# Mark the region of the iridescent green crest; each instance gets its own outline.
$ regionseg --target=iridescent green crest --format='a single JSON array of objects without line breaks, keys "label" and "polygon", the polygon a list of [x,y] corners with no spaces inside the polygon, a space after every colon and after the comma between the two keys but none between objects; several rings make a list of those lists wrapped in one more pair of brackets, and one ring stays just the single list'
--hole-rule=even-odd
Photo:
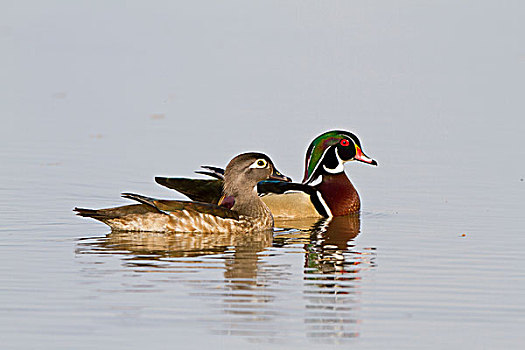
[{"label": "iridescent green crest", "polygon": [[315,138],[308,147],[305,160],[305,171],[303,181],[303,183],[308,183],[316,179],[315,174],[322,162],[327,151],[331,146],[335,146],[343,139],[351,139],[357,146],[361,146],[357,137],[353,134],[349,132],[340,130],[333,130],[324,133]]}]

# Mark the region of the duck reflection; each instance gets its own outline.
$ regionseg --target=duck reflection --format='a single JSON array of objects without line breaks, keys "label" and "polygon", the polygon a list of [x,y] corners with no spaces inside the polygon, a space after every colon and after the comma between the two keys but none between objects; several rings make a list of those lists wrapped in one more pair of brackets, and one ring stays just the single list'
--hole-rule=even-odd
[{"label": "duck reflection", "polygon": [[305,246],[306,253],[305,268],[313,269],[324,274],[333,273],[343,274],[354,272],[352,266],[355,264],[359,265],[361,260],[354,261],[354,258],[360,256],[359,252],[351,249],[355,247],[353,240],[359,235],[360,229],[360,218],[359,214],[348,215],[350,216],[337,217],[317,222],[311,232],[310,243]]},{"label": "duck reflection", "polygon": [[358,292],[363,271],[373,267],[375,255],[373,249],[357,249],[354,240],[360,233],[360,217],[358,213],[353,215],[322,220],[315,223],[309,233],[308,241],[304,245],[305,254],[304,271],[304,285],[303,296],[306,303],[305,327],[307,336],[325,341],[330,338],[334,339],[358,337],[359,333],[357,327],[359,323],[358,309],[360,302]]},{"label": "duck reflection", "polygon": [[261,250],[272,244],[273,233],[272,229],[267,231],[261,231],[248,235],[245,233],[190,233],[178,232],[174,233],[146,232],[113,231],[108,233],[106,237],[90,243],[83,243],[80,245],[87,245],[100,250],[121,252],[126,251],[137,256],[146,254],[153,260],[157,260],[161,258],[168,257],[178,258],[185,257],[196,257],[206,255],[221,254],[232,248],[248,246],[255,250]]},{"label": "duck reflection", "polygon": [[255,276],[257,253],[272,245],[273,231],[268,230],[251,233],[250,235],[238,233],[167,233],[145,232],[112,231],[104,237],[95,240],[91,239],[82,240],[79,244],[78,253],[98,253],[103,252],[108,253],[112,252],[126,255],[127,266],[144,266],[143,260],[150,261],[149,266],[161,268],[166,267],[166,262],[182,262],[187,260],[175,258],[187,258],[220,255],[233,255],[229,258],[235,261],[237,256],[241,264],[234,264],[234,270],[245,271],[252,271],[244,274],[247,278]]},{"label": "duck reflection", "polygon": [[[358,316],[356,310],[359,304],[358,290],[363,271],[373,266],[373,252],[365,249],[356,249],[354,241],[360,230],[360,220],[359,215],[317,221],[307,220],[293,223],[294,230],[283,230],[274,235],[273,230],[247,234],[148,233],[114,231],[101,238],[81,240],[76,251],[82,254],[112,253],[121,256],[124,268],[140,273],[172,272],[185,282],[195,286],[189,296],[188,302],[195,298],[211,304],[213,310],[220,310],[216,320],[211,325],[213,333],[235,335],[261,339],[308,335],[325,341],[329,338],[338,339],[358,336]],[[223,270],[221,280],[208,274],[179,274],[186,270],[210,272],[209,268]],[[298,252],[304,254],[304,272],[301,277],[295,270],[298,266],[291,263]],[[298,321],[290,325],[286,320],[293,316]],[[304,307],[301,315],[297,315],[297,306]],[[286,227],[286,223],[276,222],[276,226]],[[276,330],[276,325],[282,325],[285,321],[283,329]],[[300,293],[301,297],[289,297]]]}]

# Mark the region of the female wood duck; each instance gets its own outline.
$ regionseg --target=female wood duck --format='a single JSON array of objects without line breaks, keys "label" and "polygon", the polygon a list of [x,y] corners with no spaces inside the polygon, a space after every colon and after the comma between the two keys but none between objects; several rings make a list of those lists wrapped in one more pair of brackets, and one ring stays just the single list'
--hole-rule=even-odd
[{"label": "female wood duck", "polygon": [[273,228],[273,218],[269,209],[259,197],[254,189],[258,182],[269,179],[281,181],[291,181],[289,178],[279,173],[268,156],[260,153],[244,153],[232,159],[227,166],[224,175],[223,197],[230,205],[231,209],[226,207],[208,203],[193,202],[170,200],[159,200],[131,193],[124,193],[123,197],[135,200],[141,203],[133,205],[98,210],[75,208],[77,215],[94,218],[110,226],[113,230],[166,232],[167,231],[190,232],[215,232],[222,233],[266,230]]},{"label": "female wood duck", "polygon": [[[355,160],[372,165],[378,165],[376,161],[368,157],[363,153],[361,144],[357,136],[347,131],[333,130],[324,133],[315,138],[310,144],[306,153],[304,177],[302,183],[268,181],[258,182],[257,189],[262,199],[270,209],[275,218],[328,217],[345,215],[360,211],[360,197],[344,171],[344,163]],[[197,173],[209,175],[219,180],[208,180],[156,177],[157,183],[176,190],[195,200],[229,206],[227,202],[221,197],[223,172],[221,168],[205,166],[204,170]]]}]

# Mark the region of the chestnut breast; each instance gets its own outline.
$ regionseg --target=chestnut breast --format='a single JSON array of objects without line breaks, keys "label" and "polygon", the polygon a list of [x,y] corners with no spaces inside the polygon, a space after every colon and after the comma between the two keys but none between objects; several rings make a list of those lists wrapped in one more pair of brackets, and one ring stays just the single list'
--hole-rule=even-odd
[{"label": "chestnut breast", "polygon": [[316,188],[321,194],[323,198],[330,210],[333,216],[340,216],[359,211],[360,209],[360,198],[355,188],[344,172],[343,173],[335,174],[323,175],[321,183],[316,186]]}]

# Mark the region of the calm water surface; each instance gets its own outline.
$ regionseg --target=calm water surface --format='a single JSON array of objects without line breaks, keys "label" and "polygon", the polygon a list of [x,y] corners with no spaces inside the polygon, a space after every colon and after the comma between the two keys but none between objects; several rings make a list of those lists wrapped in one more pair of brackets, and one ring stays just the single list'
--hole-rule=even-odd
[{"label": "calm water surface", "polygon": [[[200,348],[260,349],[339,348],[522,349],[525,345],[525,231],[524,103],[523,4],[480,2],[416,6],[408,2],[358,3],[263,2],[250,7],[238,2],[210,3],[205,6],[162,1],[155,6],[132,2],[69,4],[51,1],[26,7],[10,2],[0,14],[1,75],[0,134],[0,340],[1,349]],[[237,153],[255,150],[268,153],[282,172],[300,181],[305,150],[312,138],[334,127],[357,132],[367,154],[380,162],[378,167],[349,163],[345,169],[362,196],[363,211],[358,216],[318,221],[277,222],[275,232],[245,235],[165,234],[110,232],[105,225],[73,215],[73,206],[99,208],[129,203],[119,193],[130,191],[161,198],[183,198],[153,183],[154,175],[189,176],[202,164],[223,166]]]}]

